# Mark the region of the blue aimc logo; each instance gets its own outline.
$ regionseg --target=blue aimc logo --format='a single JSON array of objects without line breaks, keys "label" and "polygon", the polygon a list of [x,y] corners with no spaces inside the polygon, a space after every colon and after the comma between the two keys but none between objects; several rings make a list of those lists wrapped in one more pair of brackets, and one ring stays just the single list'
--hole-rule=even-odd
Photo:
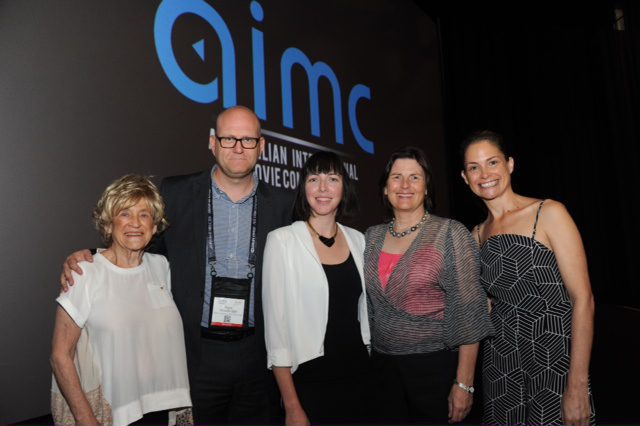
[{"label": "blue aimc logo", "polygon": [[[159,60],[165,73],[177,90],[192,101],[205,104],[214,103],[220,98],[218,77],[207,83],[198,83],[187,76],[178,63],[174,54],[171,38],[174,25],[178,18],[185,14],[193,14],[202,18],[212,27],[219,39],[222,49],[222,102],[226,109],[237,104],[236,79],[236,59],[235,46],[232,35],[225,21],[213,7],[203,0],[164,0],[160,4],[156,13],[154,31],[156,49]],[[282,100],[283,126],[293,129],[294,123],[292,85],[291,77],[293,67],[297,65],[302,67],[308,76],[309,88],[311,135],[320,137],[320,119],[318,85],[320,78],[326,78],[329,82],[332,90],[335,133],[336,144],[344,144],[343,127],[342,94],[338,78],[330,66],[322,61],[312,63],[305,53],[292,46],[283,52],[280,63]],[[252,47],[254,110],[260,119],[267,120],[264,45],[264,35],[262,31],[252,27]],[[357,84],[351,89],[348,99],[348,117],[354,138],[362,150],[370,154],[374,153],[374,143],[364,136],[359,126],[357,118],[357,105],[360,100],[371,100],[371,89],[365,85]],[[252,1],[250,5],[251,15],[256,22],[262,22],[264,18],[263,7],[256,1]],[[200,40],[192,46],[200,58],[204,60],[204,40]]]},{"label": "blue aimc logo", "polygon": [[[216,32],[223,47],[223,63],[224,100],[223,104],[226,108],[236,104],[235,57],[235,51],[232,37],[226,24],[220,15],[208,4],[202,0],[167,0],[160,4],[156,13],[154,29],[154,35],[157,53],[161,64],[167,76],[177,89],[188,98],[199,103],[212,103],[218,100],[218,77],[214,78],[211,82],[204,84],[196,82],[186,75],[177,62],[173,50],[171,39],[172,30],[177,18],[184,14],[190,13],[199,16],[209,23]],[[204,43],[202,39],[201,44],[202,52],[201,56],[204,56]]]}]

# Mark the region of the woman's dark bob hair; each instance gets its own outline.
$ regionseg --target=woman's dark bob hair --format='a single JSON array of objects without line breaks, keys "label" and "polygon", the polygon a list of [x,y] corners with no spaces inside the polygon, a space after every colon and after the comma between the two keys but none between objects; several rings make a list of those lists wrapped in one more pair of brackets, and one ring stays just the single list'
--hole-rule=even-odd
[{"label": "woman's dark bob hair", "polygon": [[424,207],[426,211],[431,212],[434,206],[434,188],[432,182],[432,170],[429,162],[424,152],[419,148],[411,146],[407,146],[392,153],[379,180],[379,189],[382,202],[388,219],[393,218],[393,209],[385,194],[385,190],[392,167],[396,160],[401,159],[412,159],[416,160],[423,170],[425,175],[426,187],[427,192],[424,199]]},{"label": "woman's dark bob hair", "polygon": [[338,155],[332,152],[318,151],[309,157],[302,168],[294,205],[294,220],[308,220],[312,212],[306,196],[305,184],[309,175],[325,173],[326,174],[333,173],[342,176],[343,188],[342,199],[338,207],[336,214],[336,220],[352,217],[357,213],[357,204],[355,186],[353,182],[350,178],[342,161]]}]

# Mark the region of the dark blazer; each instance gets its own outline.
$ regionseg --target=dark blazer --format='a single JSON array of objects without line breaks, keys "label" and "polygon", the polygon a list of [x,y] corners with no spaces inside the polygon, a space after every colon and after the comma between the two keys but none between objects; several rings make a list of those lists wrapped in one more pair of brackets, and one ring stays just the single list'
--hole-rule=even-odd
[{"label": "dark blazer", "polygon": [[[183,320],[189,375],[192,382],[201,362],[201,349],[200,326],[202,315],[205,275],[208,212],[207,205],[212,173],[208,170],[200,173],[165,178],[161,183],[160,190],[166,205],[166,215],[170,226],[154,243],[152,250],[165,255],[170,261],[173,297]],[[269,186],[259,181],[257,189],[256,272],[255,283],[255,320],[256,334],[260,339],[264,353],[266,370],[266,349],[264,349],[264,326],[262,306],[262,282],[261,277],[263,255],[267,234],[274,229],[287,225],[291,222],[293,198],[289,192]]]}]

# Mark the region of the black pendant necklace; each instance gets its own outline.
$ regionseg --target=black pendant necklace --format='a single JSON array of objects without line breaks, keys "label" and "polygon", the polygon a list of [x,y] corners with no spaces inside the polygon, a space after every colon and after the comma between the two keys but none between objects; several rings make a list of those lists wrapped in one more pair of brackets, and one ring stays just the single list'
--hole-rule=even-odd
[{"label": "black pendant necklace", "polygon": [[325,246],[330,247],[334,245],[335,241],[335,237],[336,237],[338,232],[338,228],[337,223],[334,234],[330,237],[325,237],[319,234],[307,220],[307,223],[309,227],[313,232]]},{"label": "black pendant necklace", "polygon": [[397,232],[394,230],[395,218],[389,223],[388,228],[390,235],[396,238],[401,238],[415,231],[423,225],[426,220],[428,216],[428,212],[425,212],[422,218],[417,224],[402,232]]}]

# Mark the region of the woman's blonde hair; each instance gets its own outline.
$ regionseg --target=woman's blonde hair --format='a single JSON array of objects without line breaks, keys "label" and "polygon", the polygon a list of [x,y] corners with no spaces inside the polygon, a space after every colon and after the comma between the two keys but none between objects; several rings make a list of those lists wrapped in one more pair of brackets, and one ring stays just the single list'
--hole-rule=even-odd
[{"label": "woman's blonde hair", "polygon": [[106,188],[93,211],[92,215],[95,227],[99,232],[105,244],[110,247],[112,240],[111,234],[107,229],[113,222],[113,218],[121,211],[135,205],[141,200],[145,200],[152,211],[154,225],[158,226],[156,233],[162,232],[168,225],[165,215],[165,207],[164,202],[155,184],[147,177],[139,175],[129,174],[119,178],[113,182]]}]

